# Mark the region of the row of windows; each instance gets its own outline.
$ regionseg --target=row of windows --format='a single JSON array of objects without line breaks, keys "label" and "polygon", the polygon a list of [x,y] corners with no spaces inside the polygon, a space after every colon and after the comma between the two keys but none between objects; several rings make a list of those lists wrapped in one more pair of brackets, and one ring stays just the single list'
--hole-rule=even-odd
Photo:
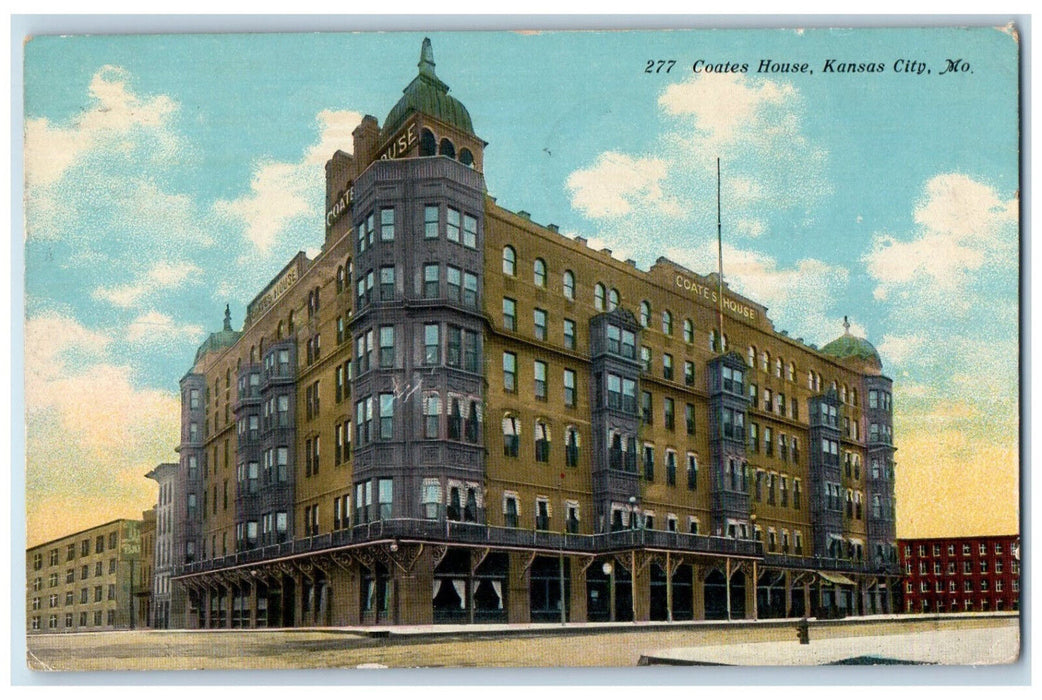
[{"label": "row of windows", "polygon": [[[766,532],[759,526],[754,526],[754,538],[762,543],[768,552],[780,552],[784,554],[792,553],[798,555],[803,555],[803,540],[802,531],[798,530],[793,531],[792,547],[790,549],[790,531],[783,527],[780,532],[774,527],[768,527]],[[854,552],[855,556],[849,557],[860,559]]]},{"label": "row of windows", "polygon": [[[749,426],[747,447],[750,453],[762,453],[766,456],[777,456],[783,461],[791,461],[798,464],[800,456],[799,439],[795,436],[789,436],[783,433],[778,433],[776,442],[773,427],[764,425],[762,429],[758,423],[750,422]],[[761,435],[762,437],[762,450],[761,447]]]},{"label": "row of windows", "polygon": [[[422,364],[428,366],[444,365],[477,373],[481,370],[480,336],[478,332],[451,325],[443,326],[438,323],[427,323],[422,326],[422,341],[423,345]],[[355,370],[357,377],[374,368],[389,369],[398,366],[396,337],[398,333],[395,326],[389,325],[365,331],[355,338]],[[345,379],[349,381],[351,377],[337,369],[337,402],[347,395],[348,389]]]},{"label": "row of windows", "polygon": [[[422,400],[422,438],[427,439],[441,439],[443,435],[452,440],[460,440],[477,444],[481,439],[480,431],[481,413],[480,404],[478,400],[450,393],[446,402],[438,392],[424,392]],[[396,393],[381,393],[374,396],[367,396],[356,402],[356,445],[363,447],[376,440],[395,440],[395,424],[397,408],[407,395]],[[337,426],[338,446],[342,451],[343,460],[347,459],[350,449],[349,438],[350,422]],[[315,439],[315,463],[317,472],[317,435]]]},{"label": "row of windows", "polygon": [[[977,588],[981,592],[988,592],[992,589],[988,579],[980,579],[979,584],[975,586],[973,580],[964,580],[962,588],[963,592],[968,593],[973,593]],[[945,592],[945,587],[942,581],[936,581],[932,592],[941,593]],[[1001,579],[995,581],[994,586],[994,591],[1000,593],[1004,591],[1004,581]],[[951,593],[958,592],[958,586],[956,581],[950,580],[947,586],[947,591]],[[931,592],[931,588],[928,581],[920,581],[920,592],[925,593]],[[1019,593],[1019,580],[1014,579],[1012,583],[1012,590]],[[906,582],[906,593],[913,593],[913,586],[912,582]]]},{"label": "row of windows", "polygon": [[[932,556],[937,557],[942,556],[942,544],[936,543],[931,546],[924,544],[919,544],[917,548],[918,556],[923,557],[929,556],[932,550]],[[977,551],[980,556],[985,556],[988,552],[988,544],[982,542],[977,544]],[[970,543],[962,543],[961,548],[962,556],[970,556],[972,552]],[[993,546],[994,555],[1001,555],[1003,552],[1003,543],[999,542],[995,542]],[[955,556],[956,550],[956,546],[953,542],[946,545],[947,556]],[[912,556],[912,545],[906,544],[904,548],[904,554],[906,558]],[[1014,542],[1009,542],[1007,545],[1007,550],[1010,555],[1014,554],[1016,546]]]},{"label": "row of windows", "polygon": [[285,542],[288,536],[288,514],[284,511],[277,511],[263,514],[260,521],[248,520],[236,524],[236,541],[237,549],[241,550]]},{"label": "row of windows", "polygon": [[[93,602],[102,602],[104,598],[106,587],[98,584],[94,589]],[[89,588],[84,587],[80,589],[79,604],[85,604],[91,602]],[[48,598],[47,603],[47,607],[51,608],[60,607],[60,599],[59,594],[51,594]],[[70,606],[76,604],[74,592],[70,590],[66,592],[64,600],[64,606]],[[107,600],[112,601],[116,600],[116,584],[108,584],[107,589]],[[36,611],[42,607],[42,597],[34,597],[31,601],[31,608]]]},{"label": "row of windows", "polygon": [[[754,482],[753,497],[756,502],[762,502],[766,501],[767,505],[777,505],[787,508],[790,504],[790,477],[785,474],[780,474],[757,469]],[[791,506],[796,510],[801,509],[802,495],[801,480],[794,477],[791,481]]]},{"label": "row of windows", "polygon": [[[933,561],[933,575],[942,575],[942,567],[947,575],[954,575],[957,569],[956,562],[950,560],[946,562]],[[972,575],[974,567],[971,560],[962,560],[962,575]],[[987,559],[978,560],[979,574],[989,574],[989,563]],[[1004,560],[996,559],[993,566],[994,573],[1001,575],[1004,571]],[[918,567],[919,575],[928,575],[928,562],[920,561]],[[912,575],[912,562],[906,562],[905,566],[906,574]],[[1016,561],[1013,565],[1013,572],[1017,573]]]},{"label": "row of windows", "polygon": [[[1005,609],[1005,601],[998,599],[992,601],[988,599],[980,599],[978,607],[981,612],[993,610],[996,611],[1001,611]],[[943,600],[938,599],[933,606],[934,611],[939,613],[950,612],[958,612],[959,608],[957,599],[952,598],[947,609]],[[969,599],[964,599],[962,609],[965,613],[974,610],[973,601]],[[922,613],[927,613],[931,611],[930,601],[927,599],[922,599],[920,608]],[[906,612],[912,613],[913,602],[911,599],[906,599]],[[1018,610],[1018,601],[1015,600],[1012,603],[1012,610]]]},{"label": "row of windows", "polygon": [[[94,554],[100,554],[106,552],[106,535],[98,535],[93,541],[93,548]],[[92,541],[89,537],[79,542],[79,556],[91,556]],[[48,566],[56,566],[60,564],[59,548],[54,548],[48,551]],[[71,543],[66,546],[66,561],[73,561],[77,556],[77,543]],[[39,570],[43,568],[43,552],[34,552],[33,557],[33,570]],[[118,542],[118,532],[111,532],[107,537],[108,549],[115,549]]]},{"label": "row of windows", "polygon": [[[99,610],[93,612],[93,627],[99,627],[103,625],[112,626],[115,624],[115,610],[103,611]],[[59,619],[57,614],[53,614],[49,616],[47,624],[48,629],[58,629],[58,623]],[[66,613],[64,617],[64,628],[73,628],[74,613]],[[31,629],[36,630],[41,629],[41,616],[33,616],[30,621]],[[78,627],[88,627],[88,612],[82,611],[79,616],[79,622]],[[104,611],[106,623],[102,622],[103,616]]]}]

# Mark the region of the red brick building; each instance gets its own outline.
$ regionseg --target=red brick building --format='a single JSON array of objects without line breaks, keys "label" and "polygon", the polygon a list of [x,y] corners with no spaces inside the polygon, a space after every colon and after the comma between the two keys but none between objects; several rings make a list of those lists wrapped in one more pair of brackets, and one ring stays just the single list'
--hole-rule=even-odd
[{"label": "red brick building", "polygon": [[1020,558],[1020,539],[1018,535],[972,537],[907,539],[898,540],[899,557],[904,573],[904,612],[968,612],[1019,610]]}]

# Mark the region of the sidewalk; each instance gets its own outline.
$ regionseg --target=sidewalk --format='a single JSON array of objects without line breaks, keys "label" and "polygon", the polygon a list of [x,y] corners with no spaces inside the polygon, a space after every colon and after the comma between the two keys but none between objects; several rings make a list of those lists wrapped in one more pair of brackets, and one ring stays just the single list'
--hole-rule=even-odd
[{"label": "sidewalk", "polygon": [[812,628],[809,645],[800,645],[798,641],[673,648],[656,650],[642,655],[638,665],[725,665],[758,666],[898,663],[907,664],[982,665],[1013,663],[1018,658],[1020,645],[1019,626],[1012,621],[1008,625],[988,628],[924,631],[913,634],[899,634],[815,639]]}]

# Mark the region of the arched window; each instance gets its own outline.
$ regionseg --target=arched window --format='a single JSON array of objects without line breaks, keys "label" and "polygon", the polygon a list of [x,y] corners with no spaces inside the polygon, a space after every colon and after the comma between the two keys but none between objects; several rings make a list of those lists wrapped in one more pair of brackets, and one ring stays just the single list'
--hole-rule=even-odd
[{"label": "arched window", "polygon": [[795,382],[796,370],[794,362],[789,362],[787,370],[787,381]]},{"label": "arched window", "polygon": [[308,297],[308,317],[310,318],[314,315],[315,295],[315,291],[310,291]]},{"label": "arched window", "polygon": [[466,148],[462,148],[460,151],[459,161],[463,164],[467,166],[472,168],[474,164],[474,159],[473,155],[470,150]]},{"label": "arched window", "polygon": [[420,145],[420,157],[432,156],[436,155],[437,145],[436,139],[431,131],[427,129],[423,129],[421,134]]},{"label": "arched window", "polygon": [[747,363],[750,368],[755,368],[756,350],[755,346],[749,346],[747,349]]},{"label": "arched window", "polygon": [[813,371],[808,371],[807,375],[808,385],[808,390],[814,390],[814,375]]},{"label": "arched window", "polygon": [[538,462],[549,462],[550,440],[550,431],[546,422],[542,419],[537,419],[535,423],[535,460]]},{"label": "arched window", "polygon": [[345,273],[344,268],[341,264],[337,269],[336,278],[336,290],[337,294],[343,293],[344,289]]},{"label": "arched window", "polygon": [[850,391],[851,391],[851,404],[857,407],[858,403],[858,393],[857,389],[852,387]]},{"label": "arched window", "polygon": [[[251,346],[250,351],[250,363],[252,364],[256,363],[256,346]],[[281,333],[281,321],[278,327]]]},{"label": "arched window", "polygon": [[672,314],[667,310],[662,311],[662,330],[663,334],[671,336],[673,332]]},{"label": "arched window", "polygon": [[536,286],[542,287],[546,287],[546,265],[544,259],[538,258],[534,261],[533,270],[533,280]]},{"label": "arched window", "polygon": [[618,290],[614,288],[612,288],[609,293],[608,304],[608,310],[612,311],[619,307],[620,298]]},{"label": "arched window", "polygon": [[520,423],[517,417],[510,414],[505,414],[502,423],[504,451],[504,455],[508,457],[518,457],[521,429]]},{"label": "arched window", "polygon": [[573,467],[578,466],[579,460],[579,448],[580,444],[578,430],[573,426],[568,426],[565,433],[565,444],[566,466]]},{"label": "arched window", "polygon": [[684,342],[688,344],[694,344],[694,323],[690,318],[686,318],[683,323],[683,332]]},{"label": "arched window", "polygon": [[717,333],[715,329],[711,329],[708,334],[709,344],[709,348],[711,352],[717,352]]},{"label": "arched window", "polygon": [[294,312],[291,310],[288,317],[288,330],[289,336],[293,336],[295,328],[294,323]]},{"label": "arched window", "polygon": [[595,286],[594,292],[595,300],[594,298],[595,309],[599,311],[605,311],[605,300],[606,290],[603,284],[598,282]]},{"label": "arched window", "polygon": [[780,379],[782,375],[782,370],[783,362],[781,358],[777,358],[775,361],[775,376]]},{"label": "arched window", "polygon": [[454,145],[448,138],[443,138],[439,145],[439,155],[446,156],[455,160],[456,154]]},{"label": "arched window", "polygon": [[722,334],[721,352],[726,352],[728,348],[729,344],[729,340],[727,334]]},{"label": "arched window", "polygon": [[563,292],[566,299],[574,300],[575,296],[575,277],[571,270],[566,270],[563,274]]},{"label": "arched window", "polygon": [[765,372],[769,372],[770,366],[770,353],[764,350],[761,354],[761,369]]},{"label": "arched window", "polygon": [[846,403],[847,401],[847,386],[843,385],[840,390],[840,398],[841,402]]},{"label": "arched window", "polygon": [[639,320],[641,327],[647,328],[650,323],[651,308],[649,302],[645,301],[642,301],[639,308]]},{"label": "arched window", "polygon": [[512,276],[516,276],[516,252],[512,246],[507,245],[503,249],[503,273]]}]

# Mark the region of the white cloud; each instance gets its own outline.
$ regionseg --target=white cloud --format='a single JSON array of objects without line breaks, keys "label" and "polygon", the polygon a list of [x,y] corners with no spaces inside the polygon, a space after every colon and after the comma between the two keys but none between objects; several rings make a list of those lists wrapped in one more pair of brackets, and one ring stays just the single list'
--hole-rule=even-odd
[{"label": "white cloud", "polygon": [[259,253],[266,254],[272,252],[280,237],[292,222],[308,215],[320,221],[319,207],[323,205],[321,194],[324,190],[324,163],[338,149],[350,152],[352,144],[350,134],[362,118],[358,112],[322,110],[316,117],[319,129],[318,139],[297,162],[262,161],[255,166],[249,192],[233,200],[218,200],[213,207],[220,216],[244,226],[244,236]]},{"label": "white cloud", "polygon": [[136,387],[131,369],[108,362],[105,357],[115,340],[81,325],[73,319],[51,312],[27,319],[25,329],[27,462],[26,466],[28,534],[31,541],[40,541],[114,517],[132,517],[153,502],[154,488],[142,475],[159,462],[172,460],[179,432],[179,405],[177,393]]},{"label": "white cloud", "polygon": [[877,348],[884,360],[899,365],[904,365],[918,353],[926,345],[926,338],[919,334],[898,335],[892,334],[885,334],[881,342],[877,344]]},{"label": "white cloud", "polygon": [[128,88],[129,72],[116,66],[105,65],[93,76],[89,88],[90,106],[80,114],[68,126],[54,125],[47,118],[28,119],[25,128],[25,174],[28,188],[45,187],[55,183],[87,152],[100,146],[128,149],[127,136],[135,130],[146,129],[163,136],[163,141],[170,145],[169,135],[164,133],[169,118],[179,107],[169,96],[140,97]]},{"label": "white cloud", "polygon": [[159,291],[178,288],[191,276],[202,272],[200,267],[190,263],[175,263],[161,262],[156,264],[133,283],[95,289],[92,294],[94,298],[106,301],[118,307],[129,308],[134,306],[143,299]]},{"label": "white cloud", "polygon": [[753,125],[762,122],[762,115],[766,108],[785,104],[795,96],[796,91],[793,86],[768,80],[756,82],[737,74],[698,74],[681,83],[670,85],[660,97],[659,104],[669,115],[689,117],[700,132],[700,137],[716,142],[729,143],[743,137]]},{"label": "white cloud", "polygon": [[616,152],[601,153],[594,165],[589,168],[575,171],[567,178],[566,185],[571,192],[573,206],[592,218],[617,217],[648,207],[655,207],[664,213],[671,215],[679,215],[679,208],[676,203],[665,198],[662,189],[662,182],[667,174],[667,166],[664,160],[656,158],[635,158]]},{"label": "white cloud", "polygon": [[200,342],[206,331],[202,326],[191,324],[177,324],[171,316],[153,310],[140,315],[129,324],[126,330],[126,340],[131,343],[153,345],[164,344],[173,341],[182,341],[186,338],[194,342]]},{"label": "white cloud", "polygon": [[926,183],[922,197],[913,213],[917,228],[910,237],[901,238],[889,233],[878,233],[874,236],[871,249],[863,259],[869,274],[877,282],[873,294],[878,300],[896,299],[934,307],[939,305],[953,312],[965,313],[973,303],[968,292],[971,285],[982,279],[981,269],[990,264],[1017,266],[1016,229],[1019,205],[1016,197],[1003,202],[995,189],[962,174],[951,173],[936,176]]}]

